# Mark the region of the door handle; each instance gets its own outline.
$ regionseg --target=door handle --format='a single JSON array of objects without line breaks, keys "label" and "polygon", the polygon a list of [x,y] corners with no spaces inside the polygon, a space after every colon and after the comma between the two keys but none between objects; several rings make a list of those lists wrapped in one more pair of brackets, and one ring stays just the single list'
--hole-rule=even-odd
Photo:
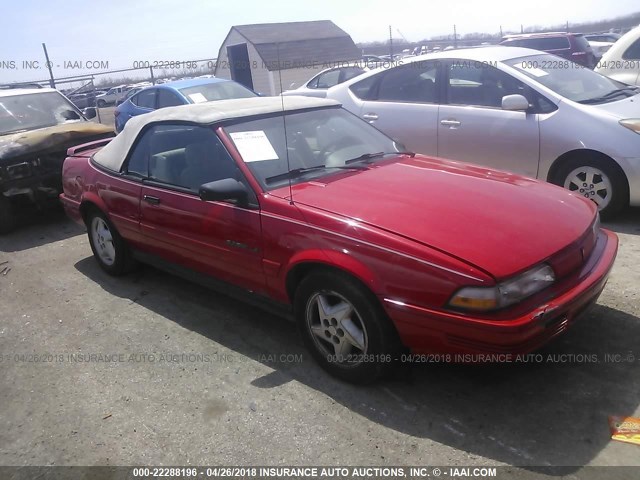
[{"label": "door handle", "polygon": [[456,120],[451,119],[447,120],[443,120],[439,123],[444,126],[455,127],[461,126],[461,122]]},{"label": "door handle", "polygon": [[374,121],[378,119],[379,118],[377,114],[373,113],[368,113],[363,115],[363,119],[364,119],[368,121]]},{"label": "door handle", "polygon": [[143,198],[146,202],[153,205],[157,205],[160,204],[160,199],[157,197],[146,195],[144,195]]}]

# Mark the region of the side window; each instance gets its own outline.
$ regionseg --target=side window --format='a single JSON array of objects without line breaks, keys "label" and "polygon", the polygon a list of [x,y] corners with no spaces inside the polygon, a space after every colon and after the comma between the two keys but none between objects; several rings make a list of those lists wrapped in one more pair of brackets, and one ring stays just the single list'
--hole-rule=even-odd
[{"label": "side window", "polygon": [[156,88],[142,91],[136,95],[132,101],[134,104],[142,108],[155,109]]},{"label": "side window", "polygon": [[416,62],[396,68],[391,69],[383,75],[379,86],[377,99],[383,101],[404,102],[427,103],[437,103],[437,91],[436,86],[437,62]]},{"label": "side window", "polygon": [[329,88],[338,84],[340,75],[340,69],[335,69],[330,71],[326,72],[318,77],[318,83],[317,88]]},{"label": "side window", "polygon": [[184,103],[176,94],[168,90],[164,89],[158,89],[158,108],[162,108],[167,107],[183,105]]},{"label": "side window", "polygon": [[354,95],[358,98],[362,100],[372,100],[375,95],[375,86],[380,76],[381,75],[372,75],[363,80],[353,84],[349,88]]},{"label": "side window", "polygon": [[468,61],[454,62],[449,67],[447,95],[448,103],[456,105],[468,105],[501,108],[502,104],[502,98],[507,95],[518,94],[523,95],[531,101],[531,91],[525,84],[511,76],[493,67],[476,62]]},{"label": "side window", "polygon": [[124,171],[128,174],[137,176],[143,178],[147,178],[148,172],[149,148],[148,150],[150,130],[142,134],[143,135],[134,145],[125,168]]},{"label": "side window", "polygon": [[227,178],[241,179],[241,174],[239,169],[220,141],[212,128],[188,125],[161,125],[153,127],[149,134],[149,179],[174,186],[182,187],[197,192],[202,184]]},{"label": "side window", "polygon": [[623,53],[622,58],[626,60],[640,60],[640,39],[638,39]]},{"label": "side window", "polygon": [[364,73],[364,69],[357,67],[348,67],[341,70],[341,77],[339,81],[339,84]]},{"label": "side window", "polygon": [[318,81],[320,77],[320,75],[319,75],[315,77],[310,81],[308,82],[307,87],[313,89],[318,88]]}]

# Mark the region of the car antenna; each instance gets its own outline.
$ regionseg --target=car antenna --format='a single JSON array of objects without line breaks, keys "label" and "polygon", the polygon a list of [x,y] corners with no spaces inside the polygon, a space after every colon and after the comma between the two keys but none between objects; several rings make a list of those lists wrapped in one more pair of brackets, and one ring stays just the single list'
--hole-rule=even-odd
[{"label": "car antenna", "polygon": [[[287,171],[289,174],[291,170],[289,158],[288,141],[287,135],[286,118],[284,103],[284,97],[282,94],[283,90],[281,68],[279,50],[279,42],[276,43],[276,48],[279,78],[280,94],[282,109],[282,114],[284,133],[285,147],[285,151],[287,166]],[[288,180],[290,196],[289,202],[293,206],[293,199],[292,186],[291,175],[288,175]]]}]

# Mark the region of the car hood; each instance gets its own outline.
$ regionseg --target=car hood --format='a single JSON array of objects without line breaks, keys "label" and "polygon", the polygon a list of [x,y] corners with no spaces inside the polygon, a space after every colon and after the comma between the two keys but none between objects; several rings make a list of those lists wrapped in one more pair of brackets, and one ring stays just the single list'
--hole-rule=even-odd
[{"label": "car hood", "polygon": [[68,123],[40,129],[0,136],[0,161],[17,157],[27,154],[62,150],[65,151],[70,146],[92,140],[109,136],[114,134],[112,127],[92,122],[82,121],[78,122]]},{"label": "car hood", "polygon": [[292,191],[294,202],[334,213],[385,230],[447,253],[489,273],[498,279],[508,277],[546,259],[577,240],[592,224],[596,209],[595,205],[557,186],[518,176],[461,163],[419,156],[413,158],[405,156],[392,162],[373,166],[366,171],[344,172],[294,186]]},{"label": "car hood", "polygon": [[624,99],[603,104],[590,105],[588,106],[613,116],[618,119],[640,118],[640,94],[639,94]]}]

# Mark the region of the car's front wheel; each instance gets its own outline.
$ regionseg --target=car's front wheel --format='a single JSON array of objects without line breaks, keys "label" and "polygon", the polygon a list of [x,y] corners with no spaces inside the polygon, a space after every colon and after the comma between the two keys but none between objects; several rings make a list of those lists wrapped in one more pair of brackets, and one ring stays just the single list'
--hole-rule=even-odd
[{"label": "car's front wheel", "polygon": [[103,108],[107,106],[107,102],[101,99],[100,99],[97,101],[97,105],[99,108]]},{"label": "car's front wheel", "polygon": [[303,279],[296,291],[294,306],[298,325],[305,345],[320,366],[336,377],[354,383],[368,383],[382,376],[392,366],[399,342],[396,331],[374,296],[361,283],[345,274],[327,270],[320,270],[311,273]]},{"label": "car's front wheel", "polygon": [[628,189],[626,179],[623,172],[611,161],[598,157],[586,157],[582,158],[574,158],[563,165],[556,176],[554,183],[564,187],[595,202],[603,219],[611,218],[628,204]]},{"label": "car's front wheel", "polygon": [[88,237],[93,254],[101,268],[110,275],[118,276],[128,272],[133,265],[131,253],[126,243],[112,224],[104,214],[96,209],[93,209],[88,215],[86,221],[88,232]]}]

